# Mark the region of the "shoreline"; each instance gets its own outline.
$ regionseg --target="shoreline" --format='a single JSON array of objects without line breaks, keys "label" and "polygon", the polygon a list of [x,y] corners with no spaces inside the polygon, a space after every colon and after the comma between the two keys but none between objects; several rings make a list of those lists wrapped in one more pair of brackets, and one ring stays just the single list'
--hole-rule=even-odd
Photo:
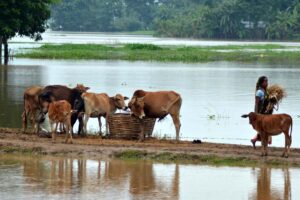
[{"label": "shoreline", "polygon": [[254,150],[251,146],[232,144],[224,144],[203,142],[200,144],[193,144],[189,141],[181,141],[177,144],[174,140],[162,140],[151,138],[146,139],[146,141],[142,143],[132,140],[102,139],[97,136],[89,135],[83,138],[75,135],[73,140],[73,144],[67,144],[63,143],[64,138],[64,134],[58,136],[55,144],[52,144],[51,139],[39,137],[33,134],[23,134],[20,129],[0,128],[0,154],[13,153],[17,153],[33,155],[52,155],[57,156],[80,157],[82,156],[88,159],[108,159],[106,158],[129,160],[149,160],[157,162],[165,162],[193,164],[226,165],[224,166],[254,166],[267,165],[273,167],[300,167],[300,148],[292,148],[291,153],[289,158],[282,158],[281,155],[283,148],[273,147],[269,148],[269,157],[260,157],[260,147]]}]

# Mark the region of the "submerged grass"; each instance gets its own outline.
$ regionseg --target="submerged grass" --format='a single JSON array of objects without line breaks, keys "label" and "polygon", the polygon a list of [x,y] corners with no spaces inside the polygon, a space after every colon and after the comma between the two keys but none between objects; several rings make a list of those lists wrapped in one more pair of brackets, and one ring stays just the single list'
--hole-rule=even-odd
[{"label": "submerged grass", "polygon": [[133,150],[125,150],[127,151],[116,152],[113,157],[124,160],[149,160],[168,163],[170,162],[174,163],[175,162],[184,163],[199,164],[203,164],[229,166],[255,166],[263,164],[264,165],[268,165],[273,167],[290,166],[300,166],[293,163],[289,163],[276,160],[256,160],[244,157],[219,157],[215,155],[197,155],[185,154],[179,153],[181,154],[167,152],[159,153],[150,153],[145,151]]},{"label": "submerged grass", "polygon": [[[285,49],[290,48],[285,46],[271,44],[263,45],[233,45],[225,46],[203,47],[181,47],[179,46],[165,47],[149,44],[127,44],[123,46],[95,45],[97,44],[63,44],[61,45],[47,44],[38,48],[16,54],[16,57],[36,58],[43,59],[109,59],[128,60],[133,61],[137,60],[150,61],[173,62],[198,62],[221,61],[244,61],[279,62],[287,61],[294,62],[300,62],[300,51],[278,51],[278,49]],[[227,52],[221,52],[217,50],[231,50]],[[254,51],[245,51],[248,49],[252,49]]]}]

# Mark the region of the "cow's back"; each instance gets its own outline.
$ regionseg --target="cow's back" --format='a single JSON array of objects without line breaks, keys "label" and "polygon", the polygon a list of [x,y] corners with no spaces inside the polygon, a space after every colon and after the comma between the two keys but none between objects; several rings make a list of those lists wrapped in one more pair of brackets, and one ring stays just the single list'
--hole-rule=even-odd
[{"label": "cow's back", "polygon": [[46,86],[43,91],[43,93],[51,95],[54,99],[54,100],[58,101],[61,100],[65,100],[69,102],[69,103],[73,103],[71,101],[72,91],[73,90],[65,86],[61,85],[49,85],[51,86]]},{"label": "cow's back", "polygon": [[28,107],[32,109],[39,107],[38,95],[42,93],[43,87],[39,86],[32,86],[28,88],[27,88],[24,93],[24,101],[25,107],[26,107],[30,106]]},{"label": "cow's back", "polygon": [[69,115],[70,117],[71,111],[71,107],[70,103],[65,100],[61,100],[59,101],[55,101],[51,103],[50,103],[48,112],[49,118],[50,120],[58,122],[64,122]]},{"label": "cow's back", "polygon": [[262,119],[261,126],[262,130],[266,131],[267,132],[275,134],[276,133],[278,134],[287,129],[289,129],[289,128],[292,123],[292,119],[290,115],[286,114],[274,114],[272,115],[262,115]]}]

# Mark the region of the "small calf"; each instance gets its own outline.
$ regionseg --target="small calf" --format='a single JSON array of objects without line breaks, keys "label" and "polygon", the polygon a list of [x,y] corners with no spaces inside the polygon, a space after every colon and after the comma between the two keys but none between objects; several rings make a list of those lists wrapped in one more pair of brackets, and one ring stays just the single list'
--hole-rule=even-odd
[{"label": "small calf", "polygon": [[[290,148],[292,141],[292,129],[293,121],[291,116],[287,114],[279,114],[267,115],[259,114],[252,112],[248,114],[242,115],[243,119],[249,117],[249,122],[255,130],[259,132],[261,136],[262,140],[262,156],[267,156],[268,137],[271,136],[280,135],[278,134],[284,133],[285,137],[285,148],[282,157],[288,157],[290,152]],[[289,135],[289,131],[290,129],[290,133]]]},{"label": "small calf", "polygon": [[[55,142],[55,133],[57,129],[59,123],[62,123],[66,129],[66,134],[65,143],[67,143],[68,139],[68,135],[70,135],[71,142],[72,144],[72,135],[71,118],[72,112],[70,103],[65,100],[62,100],[58,101],[54,101],[49,104],[48,114],[50,122],[52,133],[52,142]],[[55,123],[55,128],[53,128],[53,126]]]}]

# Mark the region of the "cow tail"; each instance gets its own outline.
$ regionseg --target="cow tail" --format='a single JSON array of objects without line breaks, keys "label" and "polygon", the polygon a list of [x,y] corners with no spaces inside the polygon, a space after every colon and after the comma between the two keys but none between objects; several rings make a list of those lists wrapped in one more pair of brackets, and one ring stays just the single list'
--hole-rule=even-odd
[{"label": "cow tail", "polygon": [[25,105],[25,95],[24,93],[23,100],[23,108],[22,119],[23,129],[24,131],[27,127],[27,115]]}]

